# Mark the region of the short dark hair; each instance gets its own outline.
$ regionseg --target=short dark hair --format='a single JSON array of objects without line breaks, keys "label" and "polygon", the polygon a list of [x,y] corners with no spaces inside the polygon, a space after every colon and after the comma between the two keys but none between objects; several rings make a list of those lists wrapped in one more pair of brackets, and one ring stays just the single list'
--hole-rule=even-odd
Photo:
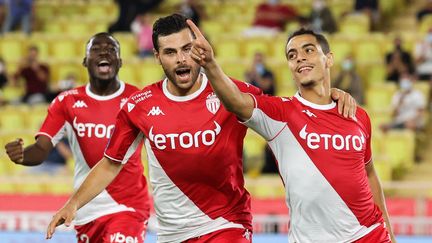
[{"label": "short dark hair", "polygon": [[312,35],[314,36],[321,47],[322,50],[324,54],[328,54],[330,51],[330,47],[328,42],[324,35],[317,33],[312,30],[304,28],[302,28],[292,33],[288,38],[285,47],[291,39],[297,36],[302,35]]},{"label": "short dark hair", "polygon": [[186,22],[187,18],[180,14],[176,13],[171,15],[164,17],[159,18],[153,25],[152,40],[154,48],[158,51],[159,49],[158,37],[161,36],[166,36],[170,35],[174,33],[177,33],[184,29],[189,27]]},{"label": "short dark hair", "polygon": [[107,36],[112,38],[115,42],[119,48],[119,54],[120,52],[120,44],[118,40],[111,34],[107,32],[100,32],[98,33],[97,33],[90,38],[87,42],[85,48],[86,48],[86,52],[87,54],[87,49],[89,44],[91,40],[97,37],[102,36]]}]

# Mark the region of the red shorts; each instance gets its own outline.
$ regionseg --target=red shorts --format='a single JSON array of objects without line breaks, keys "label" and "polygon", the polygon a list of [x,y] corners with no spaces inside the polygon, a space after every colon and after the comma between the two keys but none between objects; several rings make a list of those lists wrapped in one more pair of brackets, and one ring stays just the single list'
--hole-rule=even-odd
[{"label": "red shorts", "polygon": [[144,241],[147,225],[147,223],[137,217],[136,213],[130,212],[120,212],[118,213],[110,214],[99,218],[84,225],[76,226],[75,227],[77,234],[78,243],[91,243],[95,242],[108,243],[119,243],[124,242],[143,243]]},{"label": "red shorts", "polygon": [[182,243],[227,243],[225,242],[234,243],[251,243],[252,241],[252,233],[251,231],[247,229],[235,228],[226,228],[228,229],[223,229],[198,237],[187,240]]},{"label": "red shorts", "polygon": [[354,243],[368,243],[372,242],[377,243],[391,243],[391,241],[390,236],[385,226],[385,223],[382,223],[372,231],[363,237],[353,242]]}]

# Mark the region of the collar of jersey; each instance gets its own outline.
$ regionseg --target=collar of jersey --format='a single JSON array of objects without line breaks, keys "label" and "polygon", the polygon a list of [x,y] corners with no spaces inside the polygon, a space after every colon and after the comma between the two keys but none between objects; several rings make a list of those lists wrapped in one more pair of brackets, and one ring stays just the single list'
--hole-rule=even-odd
[{"label": "collar of jersey", "polygon": [[189,95],[185,96],[176,96],[172,94],[168,91],[167,85],[169,81],[168,80],[166,77],[164,80],[162,86],[163,92],[167,98],[168,98],[171,100],[180,102],[187,101],[191,100],[195,98],[202,93],[202,91],[206,88],[208,81],[207,77],[204,73],[200,73],[201,76],[202,74],[202,80],[200,88],[195,92]]},{"label": "collar of jersey", "polygon": [[301,103],[312,108],[319,110],[328,110],[333,109],[336,105],[337,104],[333,101],[329,104],[325,105],[321,105],[313,103],[305,99],[300,96],[299,92],[296,92],[295,96],[294,97]]},{"label": "collar of jersey", "polygon": [[103,101],[104,100],[109,100],[114,98],[118,96],[123,93],[123,92],[125,88],[125,84],[123,81],[119,81],[120,85],[120,88],[114,93],[106,96],[102,96],[92,93],[90,89],[90,85],[89,82],[86,86],[86,94],[92,98],[94,99]]}]

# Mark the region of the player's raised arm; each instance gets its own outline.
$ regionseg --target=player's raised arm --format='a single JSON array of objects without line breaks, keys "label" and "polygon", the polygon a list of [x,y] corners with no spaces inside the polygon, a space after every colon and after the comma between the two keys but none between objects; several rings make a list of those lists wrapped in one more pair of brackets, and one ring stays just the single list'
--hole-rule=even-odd
[{"label": "player's raised arm", "polygon": [[107,187],[114,179],[118,174],[123,166],[123,164],[116,162],[105,157],[94,166],[80,187],[76,190],[68,201],[63,208],[58,211],[53,217],[47,229],[46,239],[50,239],[54,233],[56,227],[64,223],[67,226],[69,226],[74,218],[77,210],[86,204],[95,197]]},{"label": "player's raised arm", "polygon": [[191,30],[195,37],[191,51],[191,56],[193,60],[202,66],[205,70],[209,80],[215,92],[227,110],[236,114],[240,119],[245,120],[249,119],[252,115],[254,104],[253,98],[249,95],[241,92],[235,84],[228,77],[217,63],[214,57],[214,53],[212,47],[202,34],[198,28],[191,20],[186,20]]},{"label": "player's raised arm", "polygon": [[26,166],[35,166],[41,164],[47,157],[50,151],[52,150],[53,146],[49,138],[45,136],[38,136],[38,137],[35,143],[28,146],[24,148],[24,144],[23,139],[19,138],[6,144],[5,146],[5,150],[10,160],[16,164],[20,164]]}]

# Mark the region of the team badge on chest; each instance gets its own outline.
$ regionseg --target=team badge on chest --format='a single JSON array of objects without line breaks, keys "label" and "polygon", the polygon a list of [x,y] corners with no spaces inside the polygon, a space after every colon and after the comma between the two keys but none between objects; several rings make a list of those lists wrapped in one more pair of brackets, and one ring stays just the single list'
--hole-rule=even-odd
[{"label": "team badge on chest", "polygon": [[212,113],[214,114],[219,110],[220,106],[220,101],[214,93],[213,92],[207,96],[206,105],[207,109]]}]

